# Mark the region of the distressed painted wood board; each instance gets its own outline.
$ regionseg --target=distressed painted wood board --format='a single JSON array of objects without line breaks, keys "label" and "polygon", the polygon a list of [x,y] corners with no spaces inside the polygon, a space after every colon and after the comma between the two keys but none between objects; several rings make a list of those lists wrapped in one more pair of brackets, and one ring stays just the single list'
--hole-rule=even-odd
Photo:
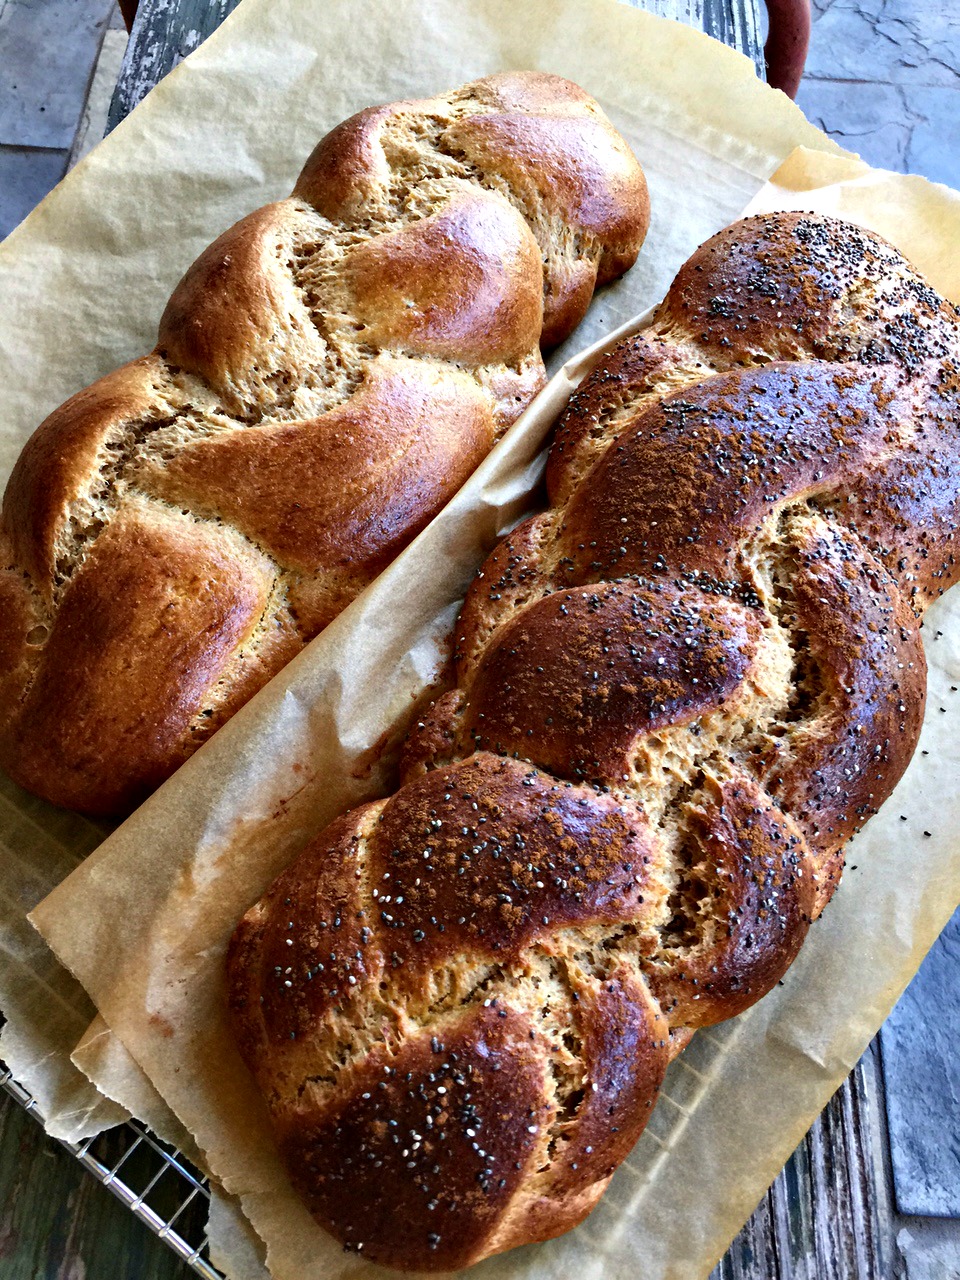
[{"label": "distressed painted wood board", "polygon": [[109,114],[107,128],[108,132],[129,113],[155,84],[214,31],[237,5],[240,0],[140,0]]},{"label": "distressed painted wood board", "polygon": [[892,1218],[889,1186],[884,1167],[882,1082],[875,1041],[811,1128],[709,1280],[891,1280],[897,1273],[895,1266],[895,1226]]},{"label": "distressed painted wood board", "polygon": [[[183,1280],[195,1275],[108,1190],[93,1178],[74,1157],[46,1136],[38,1122],[5,1094],[0,1099],[0,1273],[4,1280]],[[133,1185],[144,1185],[154,1169],[143,1153],[136,1153],[120,1168]],[[117,1131],[101,1138],[103,1157],[109,1160],[111,1144],[117,1153],[122,1152]],[[205,1210],[201,1203],[193,1203],[185,1212],[196,1217],[198,1226]],[[171,1196],[170,1213],[177,1207],[176,1197]]]}]

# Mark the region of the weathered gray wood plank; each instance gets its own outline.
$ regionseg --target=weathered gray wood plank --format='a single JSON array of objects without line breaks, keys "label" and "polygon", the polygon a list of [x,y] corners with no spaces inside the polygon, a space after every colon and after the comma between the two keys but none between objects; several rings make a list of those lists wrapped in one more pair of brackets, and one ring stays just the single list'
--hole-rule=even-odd
[{"label": "weathered gray wood plank", "polygon": [[155,84],[214,31],[237,5],[240,0],[141,0],[131,34],[108,117],[108,132],[129,113]]},{"label": "weathered gray wood plank", "polygon": [[894,1235],[880,1126],[882,1119],[882,1084],[875,1042],[814,1124],[712,1275],[712,1280],[889,1280],[893,1277]]},{"label": "weathered gray wood plank", "polygon": [[753,61],[759,76],[764,77],[763,41],[761,37],[760,0],[623,0],[635,7],[685,23],[742,52]]},{"label": "weathered gray wood plank", "polygon": [[[98,1182],[69,1153],[46,1136],[38,1122],[6,1094],[0,1098],[0,1273],[4,1280],[100,1280],[186,1280],[195,1274],[108,1190]],[[136,1152],[122,1168],[132,1185],[145,1184],[149,1176],[146,1153]],[[97,1157],[111,1164],[124,1149],[122,1135],[116,1131],[98,1140]],[[177,1222],[182,1230],[202,1233],[204,1209],[195,1202]],[[177,1208],[171,1185],[170,1214]]]}]

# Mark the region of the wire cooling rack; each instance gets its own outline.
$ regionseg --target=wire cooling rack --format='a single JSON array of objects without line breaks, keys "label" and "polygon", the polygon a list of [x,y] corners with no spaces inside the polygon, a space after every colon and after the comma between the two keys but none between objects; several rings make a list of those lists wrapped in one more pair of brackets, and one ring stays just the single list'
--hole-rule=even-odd
[{"label": "wire cooling rack", "polygon": [[[176,1149],[158,1140],[137,1120],[130,1121],[78,1144],[60,1140],[60,1144],[120,1200],[204,1280],[226,1280],[209,1260],[207,1240],[204,1227],[210,1195],[206,1179]],[[40,1123],[42,1119],[36,1100],[15,1081],[4,1065],[0,1062],[0,1087]],[[202,1215],[189,1210],[198,1203],[204,1208]]]}]

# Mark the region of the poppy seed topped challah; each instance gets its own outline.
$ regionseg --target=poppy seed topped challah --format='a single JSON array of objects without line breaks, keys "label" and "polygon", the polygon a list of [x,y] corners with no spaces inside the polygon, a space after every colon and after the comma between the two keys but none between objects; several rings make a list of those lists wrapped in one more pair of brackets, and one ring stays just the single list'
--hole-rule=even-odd
[{"label": "poppy seed topped challah", "polygon": [[278,1144],[295,1186],[318,1221],[364,1257],[398,1267],[452,1269],[571,1228],[589,1211],[645,1126],[668,1063],[696,1030],[738,1013],[766,994],[785,972],[840,878],[843,844],[889,795],[914,751],[924,709],[925,665],[918,624],[925,607],[958,578],[960,318],[887,243],[857,227],[817,216],[782,214],[743,220],[706,242],[683,267],[650,328],[619,345],[581,387],[560,423],[548,464],[549,510],[521,525],[495,549],[470,589],[458,625],[454,689],[439,698],[408,740],[400,790],[343,816],[319,835],[237,927],[227,961],[236,1040],[268,1103]]},{"label": "poppy seed topped challah", "polygon": [[98,814],[128,810],[159,783],[354,598],[451,497],[546,380],[540,349],[563,340],[583,317],[595,289],[633,264],[649,223],[646,185],[638,162],[592,98],[567,80],[540,73],[510,73],[483,79],[437,98],[368,109],[333,130],[310,156],[292,196],[250,214],[205,251],[176,288],[161,321],[157,349],[77,394],[52,414],[28,442],[7,485],[0,531],[0,764],[23,786],[58,804]]}]

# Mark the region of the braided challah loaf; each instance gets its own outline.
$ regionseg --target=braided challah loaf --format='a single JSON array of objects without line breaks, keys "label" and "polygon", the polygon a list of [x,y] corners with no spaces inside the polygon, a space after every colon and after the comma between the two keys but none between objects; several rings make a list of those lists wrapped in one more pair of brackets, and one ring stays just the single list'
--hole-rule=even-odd
[{"label": "braided challah loaf", "polygon": [[229,958],[232,1015],[240,1049],[263,1091],[293,1181],[318,1221],[363,1256],[404,1268],[453,1268],[572,1227],[588,1212],[644,1127],[668,1063],[695,1030],[745,1010],[781,978],[839,879],[844,841],[889,795],[915,748],[926,689],[918,620],[926,605],[958,578],[960,318],[886,243],[855,227],[809,215],[746,219],[711,239],[685,264],[650,329],[621,344],[585,383],[562,420],[548,466],[549,511],[521,525],[495,549],[469,592],[457,630],[456,688],[439,699],[408,741],[402,789],[331,824],[237,926]]},{"label": "braided challah loaf", "polygon": [[6,490],[0,539],[0,762],[20,784],[57,803],[93,812],[126,810],[151,790],[357,595],[450,498],[545,381],[540,346],[558,343],[580,322],[596,286],[625,271],[635,259],[649,220],[646,186],[637,161],[594,101],[572,83],[545,74],[517,73],[491,77],[437,98],[370,109],[339,126],[314,150],[290,198],[260,209],[221,236],[188,271],[166,306],[156,350],[83,390],[50,416],[26,446]]}]

